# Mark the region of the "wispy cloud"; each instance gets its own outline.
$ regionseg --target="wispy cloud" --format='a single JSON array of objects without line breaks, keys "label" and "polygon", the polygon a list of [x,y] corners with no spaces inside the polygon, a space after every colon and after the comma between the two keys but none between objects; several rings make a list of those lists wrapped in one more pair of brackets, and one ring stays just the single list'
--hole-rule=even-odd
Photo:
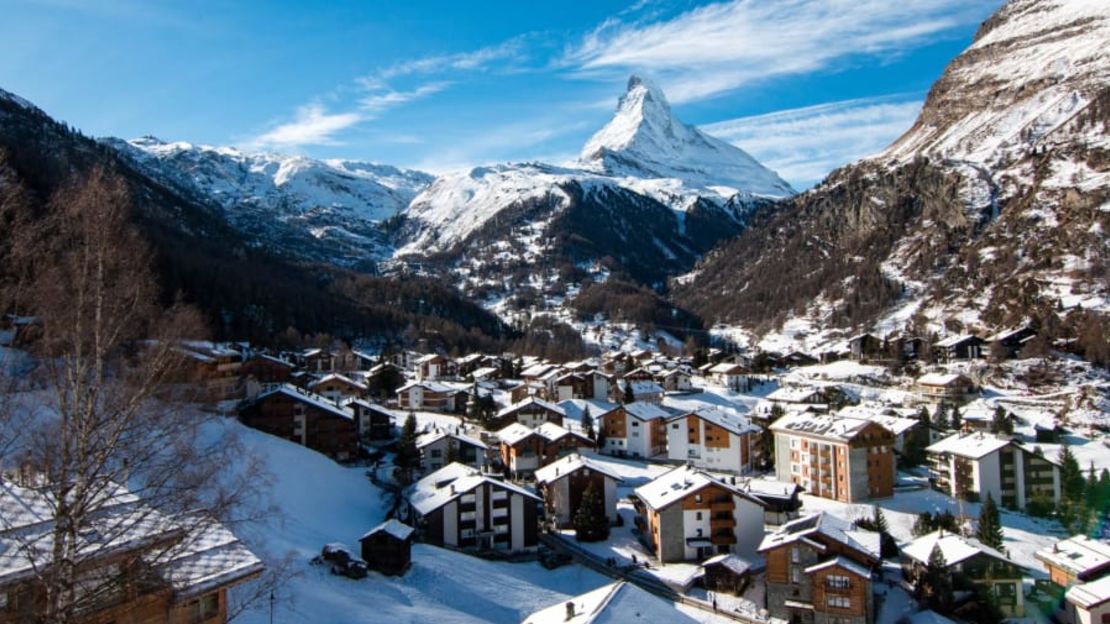
[{"label": "wispy cloud", "polygon": [[664,20],[623,22],[614,18],[606,21],[565,53],[562,63],[582,75],[606,75],[634,70],[649,71],[663,83],[671,100],[681,102],[702,99],[773,77],[824,70],[862,55],[894,55],[919,45],[926,39],[942,35],[957,26],[980,21],[990,8],[987,4],[962,0],[916,0],[908,3],[889,0],[734,0],[700,7]]},{"label": "wispy cloud", "polygon": [[897,94],[881,97],[840,101],[720,122],[700,127],[703,131],[741,147],[776,171],[797,188],[808,188],[834,168],[881,151],[912,125],[922,105],[921,94]]},{"label": "wispy cloud", "polygon": [[358,85],[367,89],[376,89],[387,88],[391,81],[401,77],[420,74],[437,74],[464,71],[484,71],[497,62],[517,62],[526,58],[524,45],[527,35],[521,35],[496,45],[459,53],[435,55],[403,61],[377,70],[355,80]]},{"label": "wispy cloud", "polygon": [[359,100],[359,107],[365,118],[376,117],[387,110],[428,96],[442,91],[451,85],[450,81],[439,81],[421,85],[414,89],[406,91],[389,90],[368,95]]},{"label": "wispy cloud", "polygon": [[289,149],[309,145],[332,145],[339,144],[336,135],[363,120],[363,115],[357,112],[329,113],[321,103],[311,103],[298,108],[292,121],[282,123],[248,141],[248,146],[264,148]]}]

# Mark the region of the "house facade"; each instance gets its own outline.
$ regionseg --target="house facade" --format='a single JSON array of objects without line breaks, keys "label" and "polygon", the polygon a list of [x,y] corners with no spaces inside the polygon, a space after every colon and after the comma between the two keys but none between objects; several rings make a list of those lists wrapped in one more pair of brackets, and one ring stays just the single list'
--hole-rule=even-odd
[{"label": "house facade", "polygon": [[453,431],[432,431],[420,435],[417,439],[416,444],[420,457],[420,466],[422,473],[426,474],[437,470],[454,461],[479,470],[485,469],[487,463],[486,458],[487,446],[479,440]]},{"label": "house facade", "polygon": [[600,437],[604,439],[604,443],[599,450],[608,454],[623,457],[653,457],[666,453],[667,443],[666,421],[672,414],[662,407],[653,403],[641,402],[633,402],[621,406],[608,412],[601,417]]},{"label": "house facade", "polygon": [[701,561],[714,555],[730,553],[745,556],[753,555],[763,535],[763,503],[740,489],[699,470],[684,466],[673,469],[635,490],[638,520],[645,544],[662,562]]},{"label": "house facade", "polygon": [[668,458],[672,461],[684,463],[709,470],[744,474],[752,471],[758,454],[758,444],[760,429],[741,416],[718,408],[708,408],[669,418],[666,422]]},{"label": "house facade", "polygon": [[1061,495],[1060,468],[1056,462],[1010,440],[981,432],[953,434],[926,448],[926,453],[932,486],[956,498],[974,498],[985,500],[989,494],[998,503],[1006,507],[1024,510],[1031,500],[1059,503]]},{"label": "house facade", "polygon": [[1025,614],[1023,588],[1025,570],[1002,553],[981,543],[977,540],[941,530],[917,538],[903,548],[901,552],[904,577],[912,583],[925,572],[932,552],[937,548],[944,559],[948,570],[954,575],[961,575],[969,581],[988,590],[996,606],[1008,617],[1021,617]]},{"label": "house facade", "polygon": [[456,463],[452,463],[422,478],[404,491],[401,513],[428,544],[468,551],[498,551],[508,553],[534,552],[539,546],[539,523],[542,513],[542,499],[528,490],[483,474],[471,467]]},{"label": "house facade", "polygon": [[358,454],[359,434],[353,411],[345,407],[341,407],[325,398],[295,386],[283,384],[262,393],[240,411],[240,420],[248,426],[297,443],[341,461],[354,458]]},{"label": "house facade", "polygon": [[863,419],[811,414],[791,414],[781,418],[770,426],[775,442],[775,467],[777,480],[794,482],[811,494],[843,502],[852,502],[891,497],[893,493],[895,467],[893,448],[895,435],[877,423]]},{"label": "house facade", "polygon": [[515,422],[530,428],[534,428],[548,422],[562,426],[565,416],[564,410],[557,405],[533,396],[530,396],[499,411],[496,416],[497,427],[504,427]]},{"label": "house facade", "polygon": [[617,485],[624,480],[616,473],[602,465],[578,454],[571,454],[535,471],[536,485],[545,502],[548,517],[560,528],[566,528],[572,526],[574,516],[578,512],[583,495],[591,486],[602,500],[605,515],[612,524],[617,522]]},{"label": "house facade", "polygon": [[444,412],[456,412],[461,406],[457,404],[457,392],[454,388],[440,383],[429,381],[419,381],[406,384],[397,390],[398,405],[401,410],[420,410]]}]

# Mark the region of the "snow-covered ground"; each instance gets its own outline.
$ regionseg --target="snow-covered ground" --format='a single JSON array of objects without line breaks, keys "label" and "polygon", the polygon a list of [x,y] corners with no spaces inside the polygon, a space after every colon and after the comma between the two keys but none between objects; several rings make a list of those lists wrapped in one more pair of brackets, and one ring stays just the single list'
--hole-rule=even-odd
[{"label": "snow-covered ground", "polygon": [[[518,623],[531,612],[604,585],[611,580],[575,564],[549,571],[536,563],[491,562],[427,545],[414,546],[412,569],[402,578],[387,577],[371,572],[367,579],[353,580],[329,574],[328,570],[308,563],[325,543],[342,542],[357,552],[357,538],[384,519],[387,503],[382,492],[365,478],[365,469],[344,467],[319,454],[295,444],[246,428],[230,418],[217,427],[237,429],[245,448],[263,459],[270,476],[274,509],[265,523],[237,526],[236,533],[258,553],[275,562],[290,555],[295,576],[277,592],[273,622],[346,622],[476,623],[483,622]],[[269,623],[269,604],[263,604],[244,614],[241,621],[251,624]]]}]

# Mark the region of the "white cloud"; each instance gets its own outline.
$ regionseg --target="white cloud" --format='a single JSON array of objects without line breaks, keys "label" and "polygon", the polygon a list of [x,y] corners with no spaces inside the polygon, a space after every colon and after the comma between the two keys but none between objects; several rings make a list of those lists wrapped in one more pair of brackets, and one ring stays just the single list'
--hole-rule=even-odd
[{"label": "white cloud", "polygon": [[584,75],[606,75],[634,70],[649,71],[663,83],[670,99],[678,103],[705,98],[768,78],[823,70],[860,55],[891,55],[901,53],[953,28],[982,20],[995,2],[968,2],[964,0],[915,0],[909,3],[892,0],[737,0],[704,6],[663,21],[627,23],[610,18],[564,55],[563,63]]},{"label": "white cloud", "polygon": [[355,112],[329,113],[320,103],[312,103],[298,108],[292,121],[280,124],[268,131],[250,140],[248,144],[255,147],[278,148],[293,148],[309,145],[335,145],[339,143],[335,135],[365,119],[362,114]]},{"label": "white cloud", "polygon": [[522,35],[499,44],[465,52],[430,56],[401,62],[378,70],[368,75],[358,78],[355,83],[366,89],[377,89],[388,88],[389,82],[397,78],[417,74],[429,74],[456,71],[484,71],[492,64],[499,61],[515,61],[524,58],[523,48],[526,35]]},{"label": "white cloud", "polygon": [[892,95],[882,97],[840,101],[720,122],[700,127],[703,131],[740,147],[777,172],[797,188],[805,188],[814,184],[835,168],[881,151],[913,125],[923,103],[918,96]]},{"label": "white cloud", "polygon": [[375,93],[366,96],[359,100],[359,107],[365,114],[367,118],[375,117],[387,110],[439,92],[447,88],[451,83],[447,81],[439,81],[425,84],[408,91],[389,90],[382,93]]}]

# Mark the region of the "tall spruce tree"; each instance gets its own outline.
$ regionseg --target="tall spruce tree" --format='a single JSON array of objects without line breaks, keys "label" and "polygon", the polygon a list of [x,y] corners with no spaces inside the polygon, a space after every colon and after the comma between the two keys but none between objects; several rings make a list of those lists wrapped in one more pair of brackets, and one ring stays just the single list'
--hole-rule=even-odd
[{"label": "tall spruce tree", "polygon": [[1004,550],[1004,538],[999,511],[992,495],[988,494],[987,499],[981,506],[978,525],[976,532],[976,538],[985,545],[1000,551]]},{"label": "tall spruce tree", "polygon": [[406,478],[411,475],[411,471],[419,463],[419,452],[416,445],[417,435],[417,424],[415,414],[410,411],[403,425],[397,444],[395,463],[403,472]]},{"label": "tall spruce tree", "polygon": [[609,524],[605,512],[603,499],[591,481],[583,493],[577,510],[572,520],[576,533],[577,541],[590,542],[601,541],[607,539],[609,535]]},{"label": "tall spruce tree", "polygon": [[962,415],[958,406],[953,406],[951,409],[949,419],[949,425],[952,430],[960,430],[963,425]]},{"label": "tall spruce tree", "polygon": [[1064,443],[1059,450],[1058,460],[1061,466],[1061,481],[1064,497],[1071,502],[1081,502],[1083,498],[1085,482],[1081,469],[1075,457],[1068,444]]},{"label": "tall spruce tree", "polygon": [[587,404],[584,408],[581,419],[581,426],[586,436],[592,441],[596,442],[597,437],[594,420],[590,412],[589,406]]}]

